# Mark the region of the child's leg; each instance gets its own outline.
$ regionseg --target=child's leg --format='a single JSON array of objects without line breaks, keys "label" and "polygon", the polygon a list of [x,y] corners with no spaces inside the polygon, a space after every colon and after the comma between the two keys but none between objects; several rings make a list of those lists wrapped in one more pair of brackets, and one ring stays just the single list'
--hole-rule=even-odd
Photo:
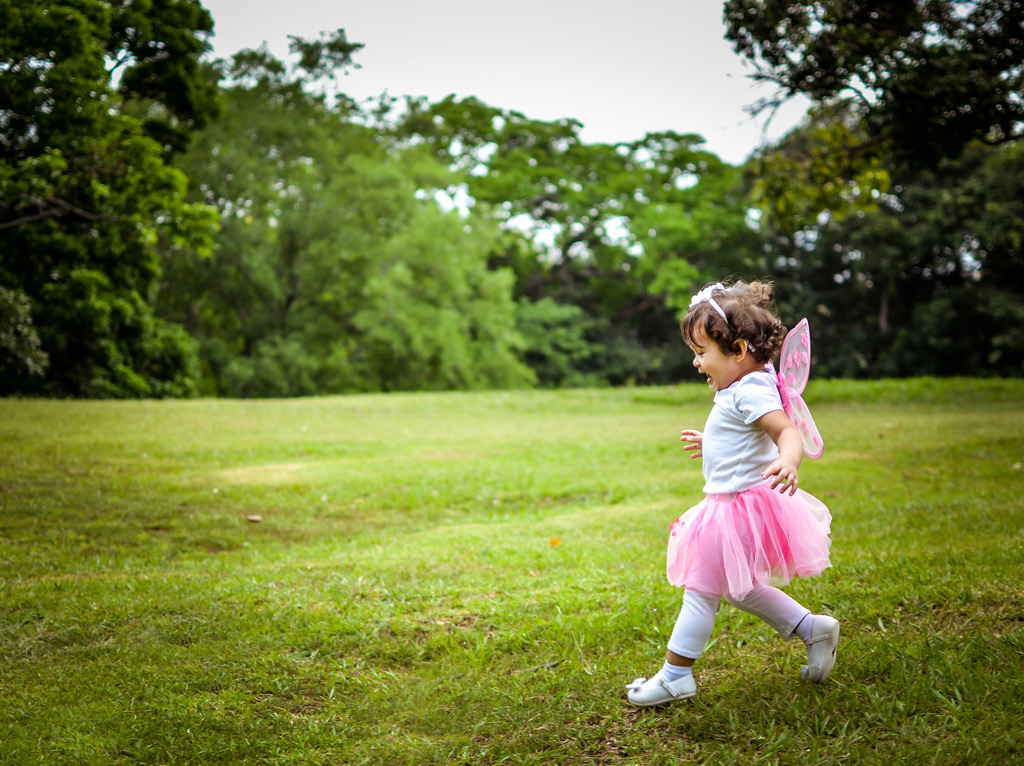
[{"label": "child's leg", "polygon": [[628,699],[634,704],[641,706],[650,706],[692,697],[697,691],[691,668],[695,660],[700,658],[712,632],[720,598],[686,590],[684,594],[683,605],[668,643],[667,659],[661,669],[651,679],[639,678],[628,686]]},{"label": "child's leg", "polygon": [[812,613],[787,594],[775,587],[764,586],[755,589],[742,599],[727,598],[730,604],[765,621],[784,638],[788,639],[794,636],[801,624]]},{"label": "child's leg", "polygon": [[836,662],[836,651],[839,638],[839,622],[827,615],[815,615],[779,589],[772,587],[762,587],[755,590],[742,599],[729,599],[731,604],[764,620],[785,638],[799,637],[807,647],[808,664],[801,669],[802,676],[814,682],[824,682],[829,676]]},{"label": "child's leg", "polygon": [[695,660],[700,658],[713,630],[720,599],[686,589],[681,610],[668,642],[668,664],[680,666],[692,666]]}]

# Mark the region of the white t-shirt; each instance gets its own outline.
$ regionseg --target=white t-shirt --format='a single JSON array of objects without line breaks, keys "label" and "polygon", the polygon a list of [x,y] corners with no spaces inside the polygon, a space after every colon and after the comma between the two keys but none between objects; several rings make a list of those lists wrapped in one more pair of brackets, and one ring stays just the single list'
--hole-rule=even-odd
[{"label": "white t-shirt", "polygon": [[783,409],[775,378],[767,372],[757,371],[746,375],[724,390],[716,393],[713,408],[704,427],[702,449],[706,494],[726,494],[750,489],[762,483],[761,473],[778,457],[778,448],[765,431],[753,423],[770,412]]}]

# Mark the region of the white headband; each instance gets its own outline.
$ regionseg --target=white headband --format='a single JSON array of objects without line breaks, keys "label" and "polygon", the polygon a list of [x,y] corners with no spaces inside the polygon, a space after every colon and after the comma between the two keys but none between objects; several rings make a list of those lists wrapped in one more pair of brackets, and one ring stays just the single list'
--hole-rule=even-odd
[{"label": "white headband", "polygon": [[713,299],[712,294],[717,291],[725,291],[726,289],[722,283],[716,283],[701,290],[695,295],[691,299],[689,307],[691,309],[703,302],[708,302],[728,324],[728,319],[724,311],[718,303]]}]

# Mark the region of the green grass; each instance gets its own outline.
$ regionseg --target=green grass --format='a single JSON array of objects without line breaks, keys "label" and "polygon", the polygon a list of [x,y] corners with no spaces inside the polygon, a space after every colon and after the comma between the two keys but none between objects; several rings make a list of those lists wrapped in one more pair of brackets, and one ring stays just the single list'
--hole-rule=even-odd
[{"label": "green grass", "polygon": [[680,427],[701,427],[712,402],[705,386],[584,391],[365,396],[272,401],[85,402],[0,400],[0,764],[625,764],[1010,763],[1024,759],[1024,381],[813,382],[808,397],[828,447],[822,460],[804,462],[800,483],[833,510],[833,569],[788,589],[808,607],[833,614],[844,623],[839,663],[830,682],[819,687],[798,681],[803,651],[749,616],[723,604],[711,646],[697,668],[699,696],[685,703],[639,712],[625,703],[624,684],[657,668],[682,595],[663,578],[668,523],[700,498],[700,463],[686,459],[677,440]]}]

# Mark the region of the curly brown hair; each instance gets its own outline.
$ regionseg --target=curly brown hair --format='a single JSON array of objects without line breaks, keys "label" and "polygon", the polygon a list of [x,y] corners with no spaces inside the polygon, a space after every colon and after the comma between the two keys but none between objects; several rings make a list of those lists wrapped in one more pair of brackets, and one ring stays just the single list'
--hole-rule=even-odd
[{"label": "curly brown hair", "polygon": [[701,336],[715,342],[726,355],[740,352],[738,341],[745,340],[754,361],[767,364],[781,348],[787,329],[774,312],[774,292],[772,283],[765,281],[745,282],[737,279],[723,289],[715,291],[712,296],[725,313],[728,320],[722,318],[709,301],[702,301],[689,309],[680,324],[681,334],[688,344],[696,347],[695,337]]}]

